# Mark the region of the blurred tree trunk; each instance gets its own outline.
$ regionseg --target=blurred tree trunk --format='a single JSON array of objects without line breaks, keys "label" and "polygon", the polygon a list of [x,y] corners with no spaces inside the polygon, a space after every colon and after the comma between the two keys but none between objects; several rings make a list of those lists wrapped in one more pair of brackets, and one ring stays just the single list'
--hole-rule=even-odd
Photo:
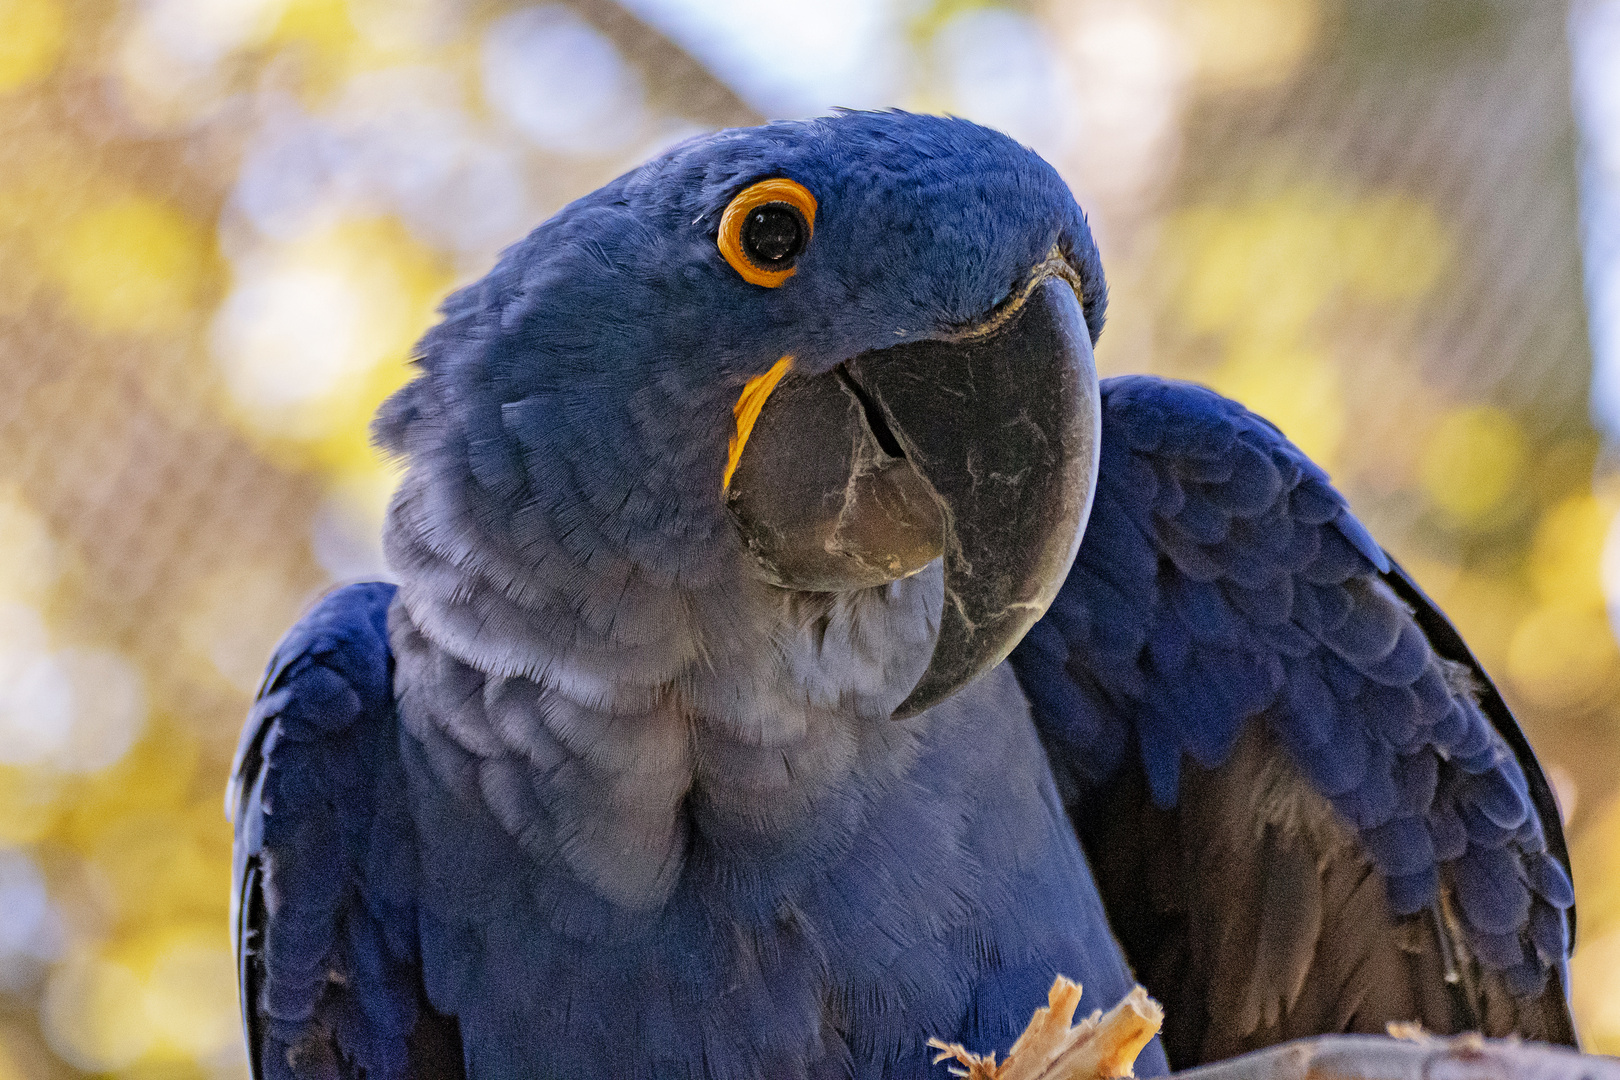
[{"label": "blurred tree trunk", "polygon": [[568,4],[579,16],[612,41],[641,71],[654,105],[661,110],[715,127],[753,126],[765,119],[694,57],[621,4],[608,0],[568,0]]}]

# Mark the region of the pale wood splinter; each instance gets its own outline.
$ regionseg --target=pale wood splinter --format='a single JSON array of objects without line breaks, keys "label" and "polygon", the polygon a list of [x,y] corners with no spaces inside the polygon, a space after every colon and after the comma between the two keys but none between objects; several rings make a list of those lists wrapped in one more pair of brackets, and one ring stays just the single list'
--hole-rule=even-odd
[{"label": "pale wood splinter", "polygon": [[995,1053],[976,1055],[960,1045],[929,1039],[929,1046],[940,1051],[935,1064],[952,1058],[966,1068],[951,1068],[952,1074],[972,1080],[1107,1080],[1132,1076],[1136,1057],[1162,1026],[1163,1008],[1139,985],[1106,1015],[1099,1010],[1078,1024],[1072,1023],[1082,992],[1080,985],[1060,974],[1050,989],[1047,1006],[1036,1009],[1031,1021],[998,1066]]}]

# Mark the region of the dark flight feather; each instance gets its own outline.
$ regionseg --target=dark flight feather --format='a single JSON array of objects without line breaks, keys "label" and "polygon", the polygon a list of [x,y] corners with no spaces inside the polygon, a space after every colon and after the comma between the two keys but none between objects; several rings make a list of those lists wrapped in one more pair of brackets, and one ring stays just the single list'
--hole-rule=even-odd
[{"label": "dark flight feather", "polygon": [[1573,1044],[1562,984],[1574,916],[1567,857],[1552,794],[1513,716],[1451,626],[1355,520],[1324,474],[1266,422],[1205,389],[1142,376],[1104,382],[1102,470],[1092,520],[1073,571],[1047,618],[1012,656],[1121,942],[1141,978],[1167,1006],[1166,1051],[1179,1068],[1302,1035],[1336,1031],[1381,1031],[1390,1020],[1417,1020],[1436,1032],[1474,1029]]},{"label": "dark flight feather", "polygon": [[401,784],[386,619],[393,586],[369,583],[329,593],[283,641],[271,663],[238,749],[228,807],[237,833],[234,930],[244,1028],[253,1080],[316,1076],[340,1080],[461,1080],[463,1059],[455,1023],[435,1013],[426,1003],[417,964],[413,890],[414,851],[396,794]]}]

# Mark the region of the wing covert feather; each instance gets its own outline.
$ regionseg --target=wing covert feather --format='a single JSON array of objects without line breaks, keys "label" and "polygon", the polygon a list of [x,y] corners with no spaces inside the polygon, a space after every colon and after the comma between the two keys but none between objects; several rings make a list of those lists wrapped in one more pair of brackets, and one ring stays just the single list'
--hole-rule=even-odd
[{"label": "wing covert feather", "polygon": [[1440,617],[1352,515],[1325,475],[1266,421],[1204,388],[1144,376],[1103,382],[1103,447],[1096,503],[1075,565],[1055,604],[1012,656],[1122,942],[1140,974],[1168,1006],[1167,1049],[1177,1067],[1316,1031],[1382,1030],[1385,1020],[1417,1019],[1437,1032],[1467,1028],[1573,1042],[1562,986],[1574,907],[1559,821],[1528,745],[1467,649],[1434,628]]},{"label": "wing covert feather", "polygon": [[386,617],[395,588],[375,583],[337,589],[322,599],[278,646],[246,723],[227,795],[227,812],[235,825],[233,933],[251,1071],[254,1079],[459,1077],[463,1066],[454,1022],[434,1014],[421,993],[413,896],[415,859],[398,755]]}]

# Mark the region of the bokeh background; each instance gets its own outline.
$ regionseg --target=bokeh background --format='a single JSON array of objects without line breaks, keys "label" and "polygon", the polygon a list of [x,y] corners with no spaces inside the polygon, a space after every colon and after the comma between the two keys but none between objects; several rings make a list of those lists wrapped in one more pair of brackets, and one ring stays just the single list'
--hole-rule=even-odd
[{"label": "bokeh background", "polygon": [[853,104],[956,112],[1009,131],[1057,163],[1091,213],[1115,289],[1101,366],[1197,378],[1261,410],[1331,470],[1360,514],[1454,616],[1522,718],[1560,795],[1574,847],[1581,920],[1575,975],[1578,1014],[1592,1049],[1620,1051],[1620,470],[1620,0],[826,0],[801,5],[744,0],[0,0],[0,1080],[100,1075],[185,1078],[244,1075],[227,926],[229,839],[220,793],[241,718],[270,647],[303,606],[330,583],[383,573],[376,535],[393,475],[366,444],[368,414],[406,375],[405,356],[440,298],[559,206],[669,143],[708,128]]}]

